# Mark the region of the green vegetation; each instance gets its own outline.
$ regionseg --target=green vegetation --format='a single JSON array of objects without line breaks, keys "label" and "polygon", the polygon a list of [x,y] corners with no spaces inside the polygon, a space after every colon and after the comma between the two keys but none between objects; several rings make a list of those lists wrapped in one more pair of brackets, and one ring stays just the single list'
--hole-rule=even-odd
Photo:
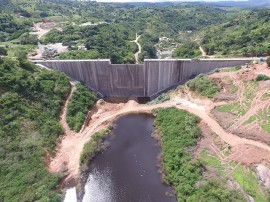
[{"label": "green vegetation", "polygon": [[[137,47],[135,43],[129,41],[134,40],[135,36],[135,32],[128,32],[123,25],[115,24],[111,24],[102,24],[95,26],[89,26],[85,27],[77,26],[68,26],[63,29],[63,31],[59,31],[55,29],[50,31],[45,37],[44,40],[45,43],[52,43],[61,42],[66,45],[70,48],[74,49],[79,43],[84,44],[88,51],[85,52],[81,51],[69,54],[62,54],[61,57],[65,59],[72,59],[77,56],[80,58],[86,58],[90,55],[90,58],[96,57],[97,58],[107,58],[111,59],[112,63],[135,63],[134,54],[136,51]],[[80,57],[79,54],[84,54]]]},{"label": "green vegetation", "polygon": [[201,53],[199,49],[199,45],[195,42],[187,42],[183,43],[177,47],[173,53],[173,57],[180,58],[195,58],[201,55]]},{"label": "green vegetation", "polygon": [[239,116],[243,116],[247,111],[248,110],[241,105],[240,104],[239,102],[234,102],[232,103],[220,106],[217,107],[217,109],[221,112],[230,112],[239,117]]},{"label": "green vegetation", "polygon": [[[217,155],[209,154],[207,148],[205,148],[201,153],[200,159],[204,162],[206,169],[210,169],[213,173],[214,170],[215,175],[222,180],[226,181],[228,177],[228,172],[232,172],[232,175],[235,181],[241,185],[246,193],[253,197],[255,201],[266,202],[267,200],[267,191],[262,188],[259,183],[257,179],[256,175],[253,170],[244,166],[233,161],[226,164],[222,164]],[[232,199],[231,201],[241,201],[241,200]],[[247,201],[243,198],[242,197],[242,201]],[[232,169],[234,170],[230,171],[228,171]]]},{"label": "green vegetation", "polygon": [[4,47],[0,47],[0,56],[7,56],[7,51]]},{"label": "green vegetation", "polygon": [[196,145],[197,141],[200,136],[200,130],[197,125],[199,123],[200,119],[186,111],[172,107],[170,108],[164,108],[155,110],[157,117],[155,121],[155,126],[159,129],[161,136],[161,141],[164,167],[165,171],[165,181],[176,188],[177,195],[177,199],[179,202],[186,201],[243,201],[243,199],[237,191],[233,190],[229,190],[221,183],[217,181],[205,179],[202,175],[203,165],[201,161],[193,159],[192,154],[192,148]]},{"label": "green vegetation", "polygon": [[270,66],[270,58],[268,58],[267,57],[266,62],[269,68]]},{"label": "green vegetation", "polygon": [[232,94],[237,92],[238,91],[238,87],[237,86],[233,86],[230,91],[231,94],[232,92]]},{"label": "green vegetation", "polygon": [[243,125],[247,125],[250,124],[256,120],[256,116],[254,115],[252,116],[248,119],[248,120],[243,123]]},{"label": "green vegetation", "polygon": [[258,120],[258,122],[263,129],[268,132],[270,132],[270,116],[269,118],[270,112],[270,108],[269,110],[268,106],[267,106],[263,108],[258,111],[257,112],[256,116],[256,120]]},{"label": "green vegetation", "polygon": [[68,104],[67,109],[67,122],[69,126],[71,129],[77,131],[75,132],[79,132],[84,122],[86,116],[90,108],[94,105],[97,98],[95,94],[88,89],[87,86],[83,85],[82,83],[78,83],[77,85],[76,83],[76,89],[71,98],[71,99]]},{"label": "green vegetation", "polygon": [[5,58],[0,60],[0,89],[1,94],[0,99],[0,159],[0,201],[60,201],[60,196],[57,192],[59,179],[64,176],[51,174],[45,166],[45,161],[44,156],[46,151],[51,152],[55,147],[57,137],[63,133],[59,123],[59,115],[63,104],[70,89],[69,84],[69,80],[64,74],[54,71],[39,68],[27,61]]},{"label": "green vegetation", "polygon": [[235,54],[247,56],[259,56],[269,54],[269,33],[270,26],[267,22],[269,21],[270,17],[270,9],[254,9],[247,11],[240,11],[238,16],[219,25],[211,26],[207,27],[202,34],[203,38],[201,42],[204,49],[208,54],[216,54],[218,53],[224,55],[231,54]]},{"label": "green vegetation", "polygon": [[243,92],[244,97],[243,101],[241,103],[239,102],[235,102],[220,106],[217,107],[218,110],[222,112],[229,112],[233,114],[237,117],[244,116],[251,106],[251,103],[253,99],[256,95],[258,87],[258,83],[256,81],[252,81],[252,80],[250,81],[245,81],[244,84],[244,94]]},{"label": "green vegetation", "polygon": [[[267,23],[268,21],[270,9],[241,9],[219,8],[203,4],[198,5],[194,4],[117,4],[108,3],[104,4],[96,2],[80,1],[47,0],[42,2],[34,0],[33,1],[19,0],[10,0],[1,3],[0,20],[0,42],[7,42],[13,44],[36,44],[37,40],[35,36],[30,34],[33,22],[48,21],[53,21],[57,22],[62,31],[55,29],[41,40],[46,43],[52,43],[61,42],[65,45],[69,45],[69,50],[78,50],[78,46],[86,46],[88,51],[96,51],[98,58],[109,58],[115,63],[135,63],[134,58],[134,54],[137,49],[136,44],[129,42],[135,39],[135,32],[141,35],[141,43],[143,51],[140,57],[141,61],[146,58],[157,58],[157,49],[164,49],[157,46],[159,37],[169,37],[171,40],[169,46],[172,51],[176,47],[173,57],[190,58],[195,58],[201,55],[197,44],[201,44],[204,49],[209,55],[214,54],[261,55],[268,54],[269,50],[269,40],[268,31],[270,27]],[[63,56],[63,58],[73,58],[80,57],[80,54],[73,53]],[[97,23],[93,25],[80,26],[83,24],[88,22]],[[95,56],[86,52],[82,58],[86,58],[88,54],[93,58]],[[172,47],[171,41],[175,44]]]},{"label": "green vegetation", "polygon": [[157,44],[159,41],[159,39],[157,35],[147,33],[143,33],[140,38],[139,43],[141,44],[142,48],[142,53],[138,56],[140,56],[140,61],[143,61],[145,59],[153,59],[157,58],[157,49],[156,51],[155,44]]},{"label": "green vegetation", "polygon": [[256,78],[255,80],[258,81],[263,81],[270,80],[270,77],[266,75],[262,74],[259,74]]},{"label": "green vegetation", "polygon": [[162,103],[166,101],[170,100],[170,96],[169,93],[164,93],[162,94],[151,101],[147,103],[149,104],[157,104]]},{"label": "green vegetation", "polygon": [[262,100],[266,100],[270,98],[270,93],[266,93],[264,94],[263,94],[261,98]]},{"label": "green vegetation", "polygon": [[255,173],[252,170],[248,169],[241,165],[239,165],[235,170],[232,175],[236,180],[243,188],[247,193],[253,197],[255,201],[261,202],[265,202],[268,201],[266,195],[260,186],[257,178]]},{"label": "green vegetation", "polygon": [[270,117],[268,117],[266,118],[267,122],[268,123],[265,123],[261,124],[262,128],[269,133],[270,133]]},{"label": "green vegetation", "polygon": [[236,66],[234,67],[227,68],[222,70],[225,71],[227,72],[228,71],[237,71],[241,69],[241,67],[239,66]]},{"label": "green vegetation", "polygon": [[210,98],[213,98],[219,91],[220,90],[216,83],[210,79],[209,79],[207,75],[204,75],[202,74],[187,82],[187,86],[188,86],[190,90],[195,91],[203,96]]},{"label": "green vegetation", "polygon": [[80,164],[81,170],[85,171],[83,170],[87,168],[91,160],[99,153],[100,153],[105,150],[106,146],[103,143],[103,141],[107,134],[112,130],[112,126],[108,126],[108,127],[92,135],[90,141],[85,144],[82,152],[80,158]]}]

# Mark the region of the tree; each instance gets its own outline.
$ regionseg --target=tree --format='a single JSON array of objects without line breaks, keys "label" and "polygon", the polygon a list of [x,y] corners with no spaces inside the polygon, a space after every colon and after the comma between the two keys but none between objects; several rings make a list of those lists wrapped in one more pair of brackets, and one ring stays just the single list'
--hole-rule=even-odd
[{"label": "tree", "polygon": [[0,47],[0,56],[7,56],[7,51],[4,47]]},{"label": "tree", "polygon": [[270,66],[270,58],[267,58],[266,62],[268,66],[269,68]]},{"label": "tree", "polygon": [[19,60],[23,60],[27,59],[27,52],[22,50],[16,50],[14,54],[14,56],[18,58]]},{"label": "tree", "polygon": [[20,43],[23,45],[30,44],[36,45],[38,41],[37,35],[33,35],[28,33],[21,35],[19,39],[20,39]]}]

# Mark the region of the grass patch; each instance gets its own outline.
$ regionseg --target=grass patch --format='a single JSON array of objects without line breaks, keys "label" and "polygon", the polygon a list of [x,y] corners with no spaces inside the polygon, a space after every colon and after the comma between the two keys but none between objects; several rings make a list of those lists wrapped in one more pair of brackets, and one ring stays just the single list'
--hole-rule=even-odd
[{"label": "grass patch", "polygon": [[251,100],[255,97],[258,90],[258,83],[255,81],[246,81],[244,85],[245,85],[245,88],[244,95],[247,101],[245,102],[251,102]]},{"label": "grass patch", "polygon": [[261,127],[266,131],[270,133],[270,116],[269,118],[270,112],[270,108],[266,107],[265,107],[261,109],[257,112],[256,117],[257,120],[258,118],[258,121]]},{"label": "grass patch", "polygon": [[151,105],[153,104],[157,104],[162,103],[166,101],[170,100],[170,96],[169,93],[164,93],[162,94],[156,98],[149,102],[147,103]]},{"label": "grass patch", "polygon": [[256,116],[252,115],[254,116],[251,116],[248,120],[243,123],[243,125],[247,125],[250,124],[256,120]]},{"label": "grass patch", "polygon": [[235,93],[238,91],[238,87],[237,86],[233,86],[233,88],[231,88],[230,93],[234,94]]},{"label": "grass patch", "polygon": [[245,114],[246,112],[246,110],[242,108],[239,102],[235,102],[230,104],[219,106],[216,108],[221,112],[230,112],[238,116],[241,116]]},{"label": "grass patch", "polygon": [[215,156],[209,155],[207,154],[208,148],[206,148],[201,152],[200,156],[205,165],[211,165],[209,166],[214,167],[220,169],[222,168],[222,166],[220,160]]},{"label": "grass patch", "polygon": [[263,129],[269,133],[270,133],[270,117],[267,116],[266,118],[267,122],[268,123],[264,124],[261,125]]},{"label": "grass patch", "polygon": [[255,199],[255,201],[264,202],[268,201],[266,195],[259,185],[258,180],[254,172],[250,170],[245,168],[243,165],[239,165],[235,170],[232,175],[236,180],[243,188],[247,193]]},{"label": "grass patch", "polygon": [[210,98],[213,98],[220,90],[218,86],[215,82],[210,79],[209,79],[207,75],[202,74],[187,82],[187,85],[191,91],[195,91],[202,95],[203,96]]},{"label": "grass patch", "polygon": [[67,108],[67,122],[69,126],[71,129],[77,131],[75,132],[79,132],[84,122],[84,121],[89,109],[94,106],[95,102],[97,99],[96,94],[89,90],[84,84],[80,83],[79,83],[77,84],[76,85],[76,89],[72,96]]},{"label": "grass patch", "polygon": [[266,93],[262,95],[261,100],[266,100],[270,98],[270,93]]},{"label": "grass patch", "polygon": [[239,66],[233,66],[235,67],[231,67],[223,69],[224,73],[225,72],[237,71],[241,69],[241,67]]},{"label": "grass patch", "polygon": [[112,126],[108,126],[108,127],[100,131],[95,133],[91,138],[84,146],[83,150],[80,157],[80,164],[81,170],[83,170],[87,168],[90,162],[95,156],[95,155],[104,151],[105,147],[103,143],[103,141],[107,134],[112,130]]}]

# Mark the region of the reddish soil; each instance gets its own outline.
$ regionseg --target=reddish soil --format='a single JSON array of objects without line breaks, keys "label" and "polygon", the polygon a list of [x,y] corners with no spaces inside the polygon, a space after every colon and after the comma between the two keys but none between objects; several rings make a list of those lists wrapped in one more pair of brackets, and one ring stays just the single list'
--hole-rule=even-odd
[{"label": "reddish soil", "polygon": [[[262,96],[266,93],[270,93],[270,81],[262,81],[258,82],[258,89],[255,96],[252,100],[248,100],[250,104],[247,104],[248,99],[245,97],[245,93],[249,92],[253,86],[249,87],[245,86],[245,82],[253,80],[257,77],[258,74],[264,74],[270,76],[270,71],[267,67],[266,63],[258,64],[251,66],[248,68],[243,68],[239,71],[223,72],[215,73],[209,76],[222,88],[220,93],[214,98],[214,102],[219,101],[224,101],[227,103],[235,102],[235,101],[239,102],[240,106],[247,111],[243,116],[240,116],[235,113],[231,112],[221,112],[215,108],[211,112],[213,116],[217,119],[221,126],[227,130],[228,132],[233,133],[241,137],[254,140],[264,142],[262,143],[270,144],[270,134],[261,127],[262,122],[255,121],[249,124],[243,124],[252,116],[258,114],[258,111],[270,106],[270,99],[262,99]],[[237,92],[232,94],[231,90],[233,87],[237,87]]]},{"label": "reddish soil", "polygon": [[212,114],[217,120],[221,126],[225,129],[229,128],[234,122],[235,115],[233,113],[229,112],[221,112],[215,108],[211,111]]},{"label": "reddish soil", "polygon": [[228,158],[229,160],[233,160],[241,163],[247,166],[251,166],[255,164],[261,164],[259,163],[268,164],[270,163],[270,152],[252,145],[248,145],[242,144],[244,145],[238,145],[232,148],[232,152],[230,156]]}]

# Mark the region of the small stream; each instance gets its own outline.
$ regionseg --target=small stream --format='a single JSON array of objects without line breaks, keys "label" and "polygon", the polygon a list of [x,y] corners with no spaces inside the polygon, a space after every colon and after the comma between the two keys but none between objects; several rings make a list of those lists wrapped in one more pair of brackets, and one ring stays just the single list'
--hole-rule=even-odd
[{"label": "small stream", "polygon": [[110,142],[110,146],[107,151],[99,155],[91,162],[89,176],[85,188],[85,194],[83,198],[83,202],[176,202],[175,196],[170,196],[173,189],[165,185],[161,181],[161,177],[158,171],[158,162],[157,158],[160,153],[160,149],[155,139],[151,137],[151,134],[154,130],[153,123],[154,119],[151,115],[145,114],[130,114],[120,118],[115,122],[116,127],[113,131],[113,135],[108,138]]}]

